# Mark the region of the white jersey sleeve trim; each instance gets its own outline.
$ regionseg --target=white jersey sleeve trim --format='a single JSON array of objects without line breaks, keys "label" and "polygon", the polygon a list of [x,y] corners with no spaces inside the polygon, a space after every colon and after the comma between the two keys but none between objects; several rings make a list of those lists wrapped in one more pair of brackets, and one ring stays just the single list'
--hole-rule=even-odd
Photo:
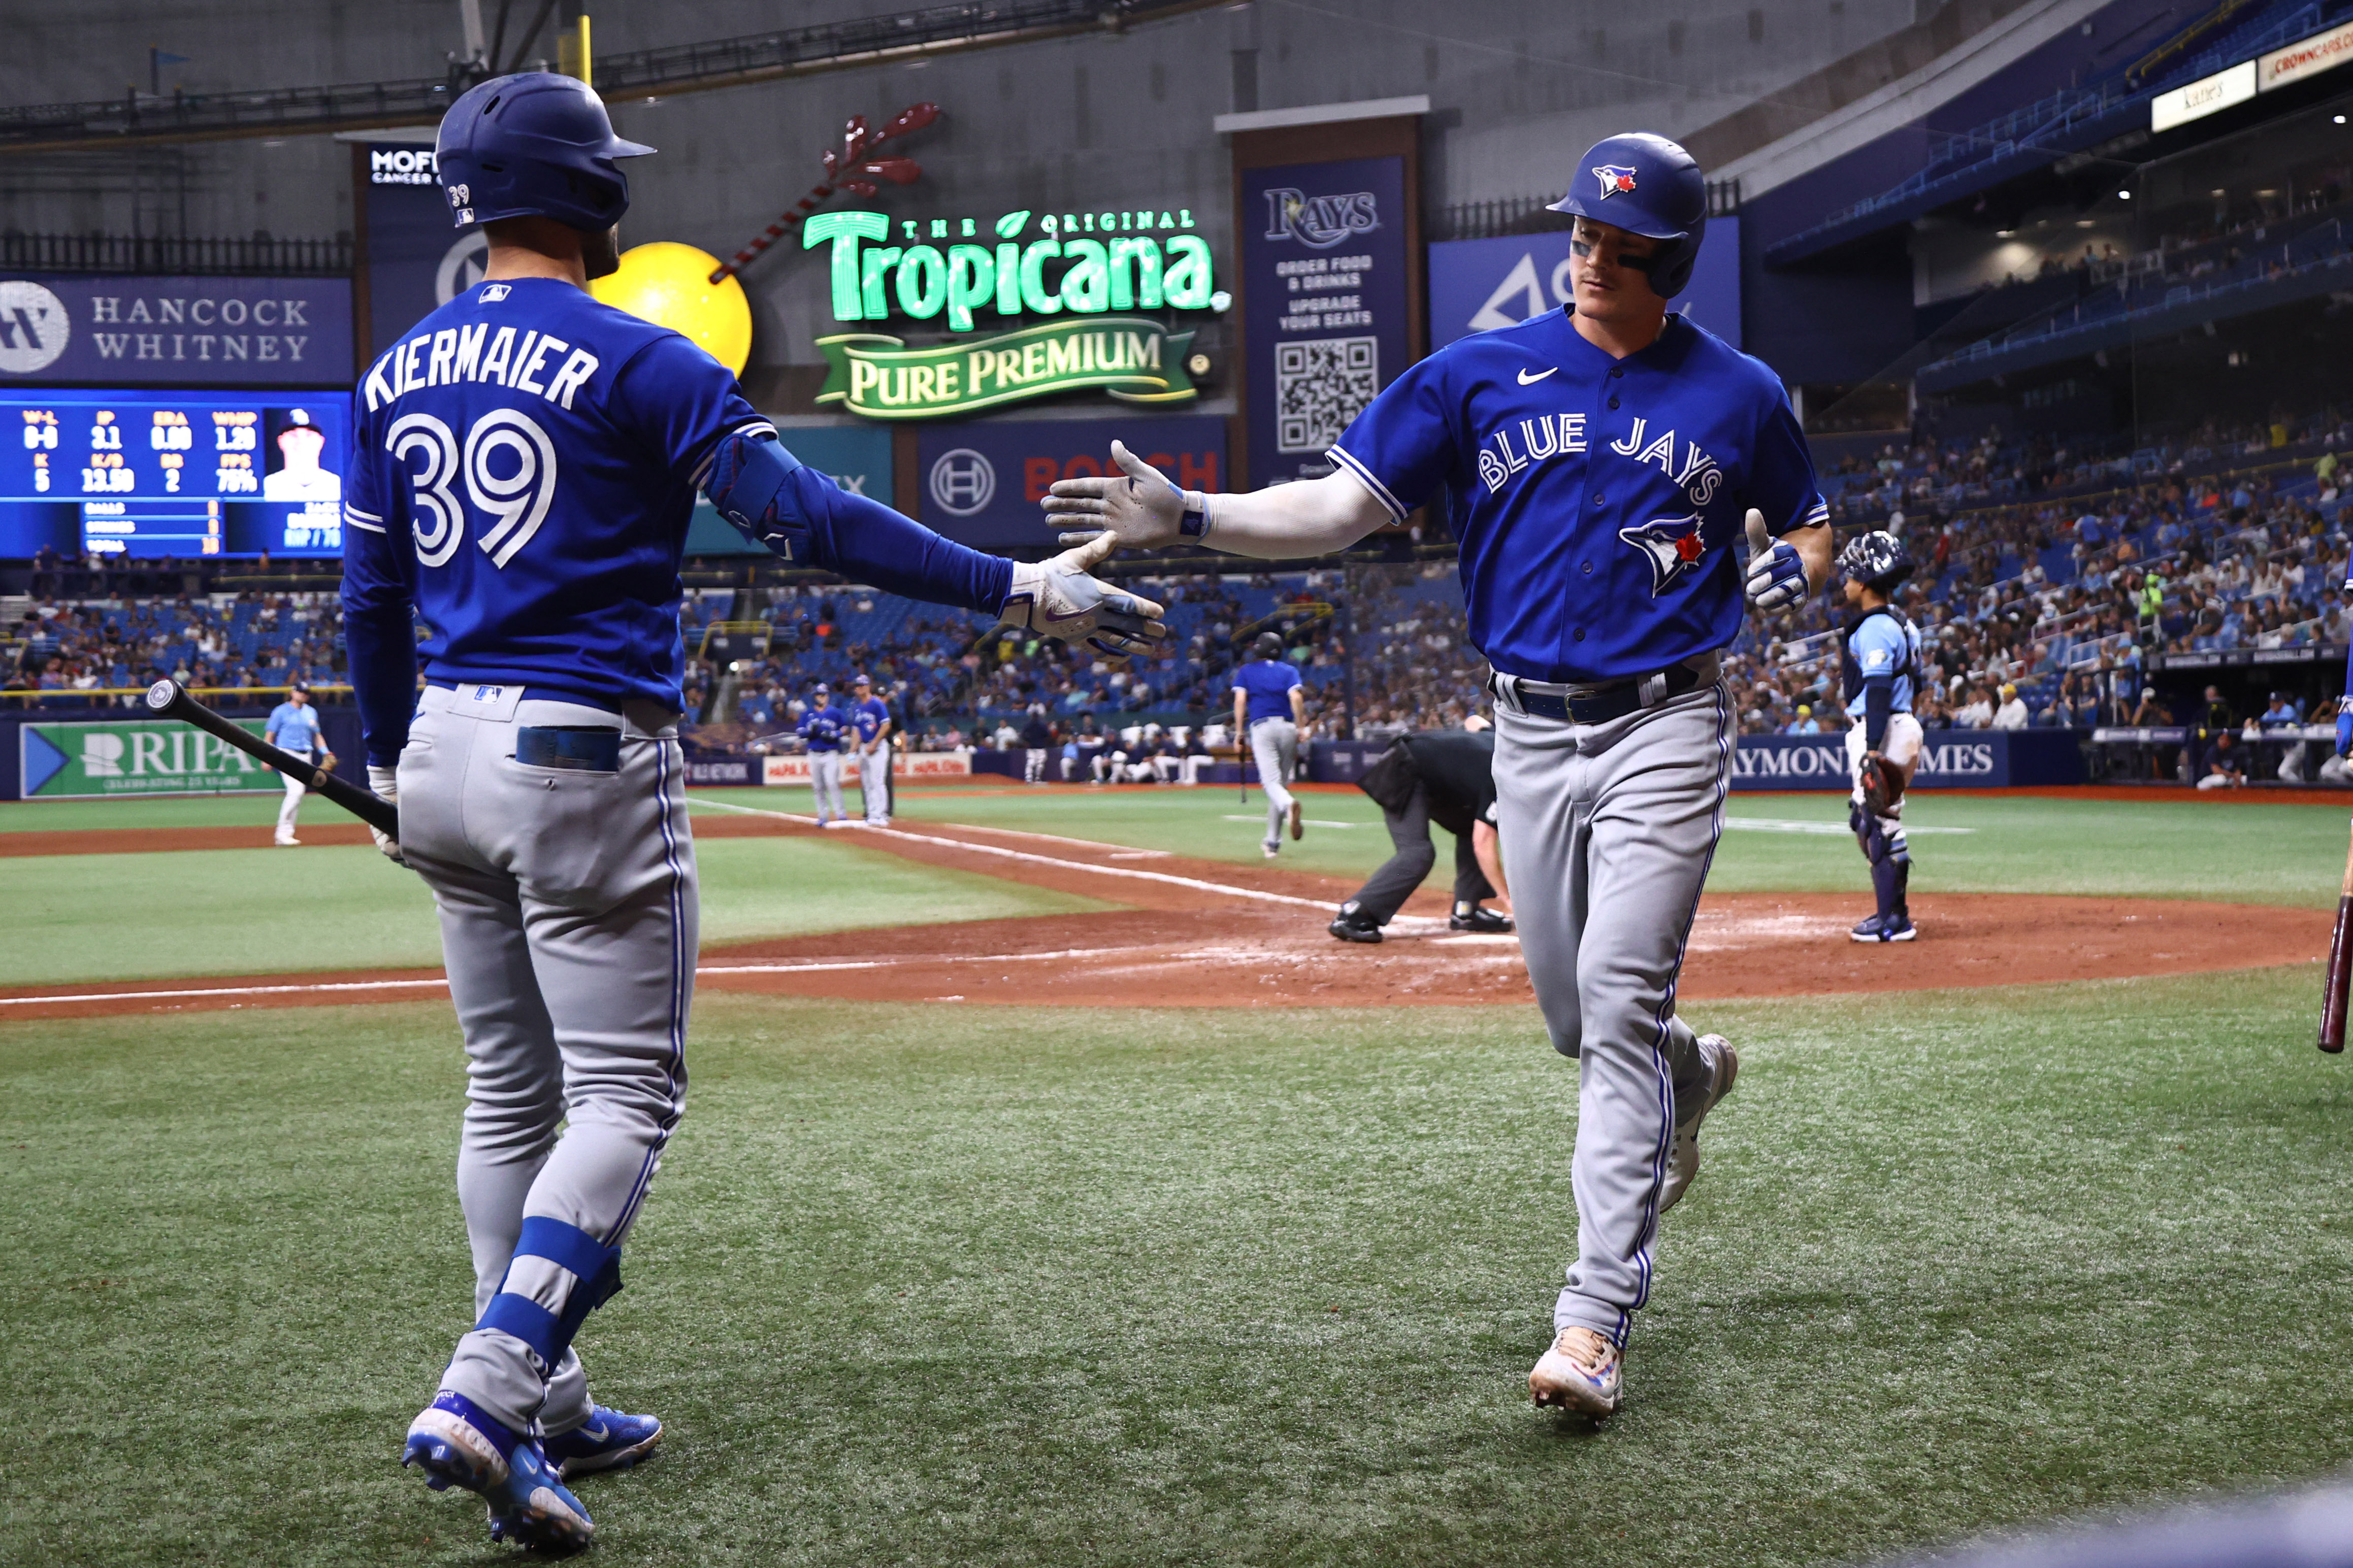
[{"label": "white jersey sleeve trim", "polygon": [[346,505],[343,509],[344,520],[347,525],[363,531],[384,534],[387,531],[381,519]]},{"label": "white jersey sleeve trim", "polygon": [[778,439],[777,432],[773,424],[764,420],[753,420],[731,428],[713,440],[700,459],[692,474],[691,482],[698,490],[703,486],[714,463],[719,445],[730,436],[741,436],[754,438],[764,436]]},{"label": "white jersey sleeve trim", "polygon": [[1372,496],[1399,522],[1404,521],[1409,511],[1385,485],[1360,461],[1336,445],[1327,450],[1326,456],[1361,482]]}]

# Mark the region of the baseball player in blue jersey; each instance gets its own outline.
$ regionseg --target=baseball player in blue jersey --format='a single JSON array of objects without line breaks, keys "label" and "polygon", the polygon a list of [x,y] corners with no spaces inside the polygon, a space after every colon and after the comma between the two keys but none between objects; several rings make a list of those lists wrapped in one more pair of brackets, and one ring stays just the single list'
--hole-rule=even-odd
[{"label": "baseball player in blue jersey", "polygon": [[613,269],[628,188],[617,161],[652,151],[617,139],[596,95],[573,78],[529,72],[480,83],[455,102],[440,127],[438,166],[457,224],[483,223],[491,245],[485,279],[420,322],[362,376],[346,493],[345,627],[374,788],[399,805],[399,837],[379,846],[422,874],[438,900],[448,982],[470,1064],[457,1178],[477,1275],[476,1325],[459,1341],[432,1403],[411,1424],[402,1461],[489,1500],[493,1537],[554,1548],[585,1544],[594,1526],[563,1478],[635,1462],[662,1436],[659,1422],[593,1405],[573,1340],[589,1311],[621,1288],[620,1251],[684,1106],[687,1016],[696,955],[697,879],[682,787],[679,563],[698,487],[733,524],[782,555],[900,594],[999,615],[1015,625],[1121,656],[1165,637],[1153,604],[1109,590],[1084,573],[1111,545],[1020,566],[959,547],[797,463],[716,361],[681,335],[595,301],[585,284]]},{"label": "baseball player in blue jersey", "polygon": [[888,705],[875,695],[869,677],[861,671],[852,678],[853,700],[848,713],[856,746],[865,821],[871,826],[888,826],[890,820],[890,777],[892,750],[890,740],[893,725]]},{"label": "baseball player in blue jersey", "polygon": [[848,716],[833,703],[828,686],[820,683],[812,689],[809,707],[797,728],[805,743],[819,827],[848,821],[841,788],[841,740],[848,728]]},{"label": "baseball player in blue jersey", "polygon": [[1257,776],[1267,801],[1268,826],[1261,851],[1267,859],[1277,858],[1285,825],[1294,841],[1303,834],[1303,806],[1289,787],[1295,775],[1298,740],[1305,722],[1303,680],[1296,668],[1282,658],[1282,640],[1275,631],[1261,632],[1253,643],[1253,658],[1237,668],[1233,679],[1234,730],[1256,763]]},{"label": "baseball player in blue jersey", "polygon": [[1910,857],[1902,821],[1903,800],[1920,754],[1924,733],[1913,711],[1922,642],[1918,631],[1892,602],[1892,596],[1915,566],[1897,537],[1891,531],[1870,531],[1852,538],[1836,560],[1843,597],[1858,613],[1843,628],[1842,689],[1852,724],[1845,736],[1852,773],[1851,826],[1870,868],[1878,907],[1851,932],[1856,942],[1905,942],[1917,938],[1906,900]]},{"label": "baseball player in blue jersey", "polygon": [[1822,585],[1831,566],[1831,528],[1799,426],[1774,374],[1665,307],[1687,283],[1706,222],[1706,184],[1684,150],[1655,135],[1609,137],[1586,154],[1558,210],[1574,215],[1573,308],[1459,340],[1404,372],[1354,421],[1330,453],[1334,473],[1241,496],[1185,491],[1114,444],[1124,478],[1056,482],[1046,508],[1143,547],[1185,539],[1237,554],[1288,559],[1343,548],[1445,490],[1459,541],[1471,638],[1493,666],[1497,731],[1494,769],[1502,851],[1530,974],[1555,1047],[1581,1063],[1574,1173],[1578,1250],[1554,1310],[1555,1337],[1529,1376],[1535,1400],[1603,1417],[1618,1408],[1630,1316],[1650,1299],[1658,1223],[1696,1174],[1700,1120],[1733,1086],[1738,1060],[1720,1037],[1697,1037],[1674,1011],[1679,964],[1721,826],[1734,741],[1734,711],[1718,665],[1741,624],[1743,577],[1732,547],[1744,530],[1776,537],[1751,552],[1746,595],[1760,612],[1782,610]]},{"label": "baseball player in blue jersey", "polygon": [[[317,764],[332,768],[335,759],[322,742],[320,715],[311,704],[308,688],[298,683],[290,689],[287,700],[273,710],[266,724],[264,738],[270,743]],[[307,788],[301,780],[292,774],[284,774],[285,795],[280,811],[274,841],[278,847],[297,847],[301,841],[295,837],[296,818]]]}]

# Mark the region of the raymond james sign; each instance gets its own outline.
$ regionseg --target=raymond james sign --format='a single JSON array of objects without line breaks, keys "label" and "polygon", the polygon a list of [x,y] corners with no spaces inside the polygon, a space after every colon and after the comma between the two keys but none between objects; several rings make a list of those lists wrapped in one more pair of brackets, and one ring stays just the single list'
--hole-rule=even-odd
[{"label": "raymond james sign", "polygon": [[829,371],[816,401],[872,418],[907,420],[959,415],[1069,390],[1096,387],[1123,402],[1166,405],[1189,401],[1197,395],[1185,364],[1192,332],[1169,332],[1162,324],[1141,317],[1095,316],[1035,326],[991,338],[911,349],[899,338],[864,332],[817,339]]},{"label": "raymond james sign", "polygon": [[199,278],[31,275],[0,279],[0,383],[316,386],[348,383],[353,376],[350,283],[343,279]]},{"label": "raymond james sign", "polygon": [[[1913,783],[1914,788],[2000,787],[2076,784],[2082,781],[2081,751],[2075,732],[2070,730],[1999,731],[1928,731]],[[1852,786],[1844,734],[1826,735],[1742,735],[1737,740],[1731,788],[1736,791],[1849,790]]]}]

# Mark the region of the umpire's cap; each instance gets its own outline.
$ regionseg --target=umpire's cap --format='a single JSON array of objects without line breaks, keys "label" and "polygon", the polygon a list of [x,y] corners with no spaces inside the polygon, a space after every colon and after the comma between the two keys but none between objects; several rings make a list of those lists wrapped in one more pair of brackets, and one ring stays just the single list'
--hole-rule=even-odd
[{"label": "umpire's cap", "polygon": [[1581,159],[1567,194],[1550,209],[1585,217],[1660,241],[1650,258],[1620,258],[1620,264],[1646,273],[1654,292],[1663,299],[1682,292],[1688,284],[1706,224],[1708,203],[1706,181],[1695,160],[1681,145],[1653,133],[1633,132],[1611,136],[1595,144]]},{"label": "umpire's cap", "polygon": [[1252,651],[1256,657],[1267,659],[1280,658],[1283,651],[1283,640],[1277,632],[1266,631],[1258,635],[1252,644]]},{"label": "umpire's cap", "polygon": [[1881,593],[1890,592],[1915,571],[1915,563],[1898,538],[1892,531],[1877,531],[1860,533],[1850,541],[1837,558],[1836,568],[1841,579],[1856,580]]},{"label": "umpire's cap", "polygon": [[436,153],[438,175],[458,226],[525,216],[543,216],[586,232],[603,231],[617,223],[629,205],[628,182],[616,160],[649,154],[656,149],[617,138],[599,95],[581,80],[552,72],[524,72],[488,79],[467,91],[449,108],[439,127]]}]

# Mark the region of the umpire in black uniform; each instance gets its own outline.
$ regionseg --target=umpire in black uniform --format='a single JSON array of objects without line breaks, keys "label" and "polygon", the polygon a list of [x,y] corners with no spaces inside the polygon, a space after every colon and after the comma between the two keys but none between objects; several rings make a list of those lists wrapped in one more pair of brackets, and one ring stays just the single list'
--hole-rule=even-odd
[{"label": "umpire in black uniform", "polygon": [[1419,732],[1402,737],[1366,771],[1358,786],[1380,805],[1397,852],[1341,910],[1328,929],[1336,939],[1375,944],[1384,940],[1382,929],[1428,875],[1437,858],[1430,830],[1433,821],[1456,836],[1456,870],[1451,930],[1499,934],[1514,930],[1511,918],[1480,907],[1504,889],[1495,825],[1496,793],[1493,773],[1493,735],[1474,717],[1465,729]]}]

